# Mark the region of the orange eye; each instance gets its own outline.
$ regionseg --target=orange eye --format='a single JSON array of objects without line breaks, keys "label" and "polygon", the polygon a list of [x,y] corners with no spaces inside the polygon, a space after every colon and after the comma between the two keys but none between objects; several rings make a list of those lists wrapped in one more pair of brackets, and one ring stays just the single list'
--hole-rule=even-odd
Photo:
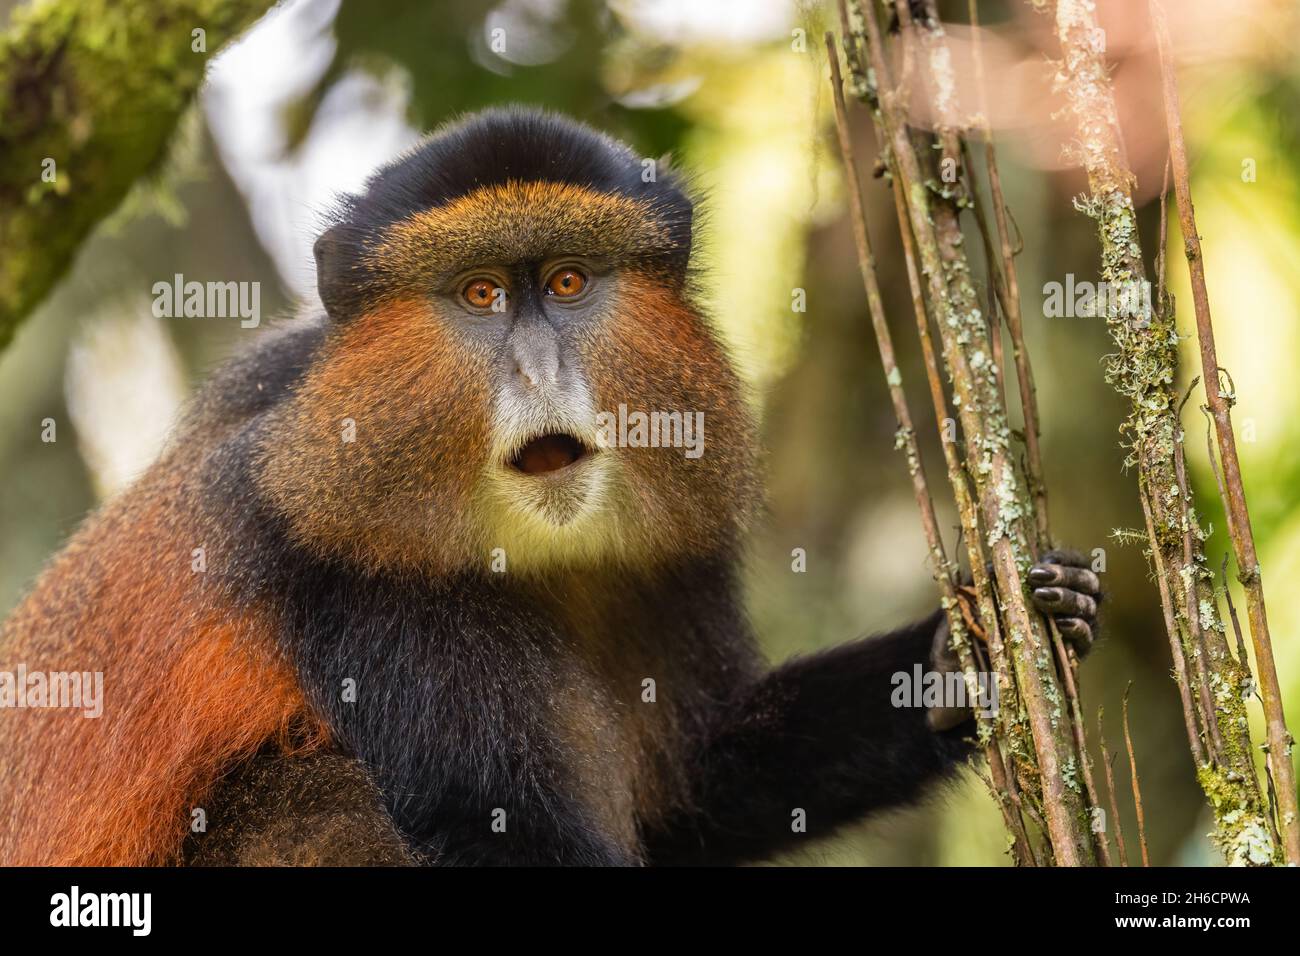
[{"label": "orange eye", "polygon": [[497,287],[490,279],[478,278],[468,282],[462,291],[462,296],[469,305],[476,308],[486,308],[492,306],[497,293]]},{"label": "orange eye", "polygon": [[572,297],[578,295],[585,287],[587,280],[583,274],[571,268],[564,268],[554,273],[547,282],[547,293],[562,297]]}]

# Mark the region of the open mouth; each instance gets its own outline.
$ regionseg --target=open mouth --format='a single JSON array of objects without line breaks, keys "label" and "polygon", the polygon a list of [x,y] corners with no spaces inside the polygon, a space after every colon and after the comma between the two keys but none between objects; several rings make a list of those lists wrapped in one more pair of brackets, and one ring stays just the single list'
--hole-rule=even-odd
[{"label": "open mouth", "polygon": [[522,473],[532,475],[549,473],[561,470],[592,454],[592,450],[576,437],[566,433],[548,433],[530,440],[509,461],[509,466]]}]

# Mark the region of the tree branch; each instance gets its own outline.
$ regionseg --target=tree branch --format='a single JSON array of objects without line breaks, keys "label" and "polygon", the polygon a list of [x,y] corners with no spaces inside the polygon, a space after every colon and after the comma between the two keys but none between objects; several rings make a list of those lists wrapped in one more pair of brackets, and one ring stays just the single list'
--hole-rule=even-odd
[{"label": "tree branch", "polygon": [[[158,0],[149,4],[115,0],[54,0],[17,7],[0,41],[0,219],[0,350],[9,342],[22,319],[34,309],[73,262],[76,252],[98,223],[116,208],[138,178],[159,167],[177,122],[200,85],[210,55],[264,13],[272,0]],[[193,31],[204,30],[200,44]]]}]

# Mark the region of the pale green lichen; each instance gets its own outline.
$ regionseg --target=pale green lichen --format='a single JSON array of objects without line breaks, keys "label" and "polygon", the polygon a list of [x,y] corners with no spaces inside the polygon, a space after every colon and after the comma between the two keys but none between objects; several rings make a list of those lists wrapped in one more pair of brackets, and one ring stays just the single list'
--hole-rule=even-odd
[{"label": "pale green lichen", "polygon": [[[907,205],[920,254],[920,272],[925,276],[945,367],[964,434],[964,467],[973,488],[979,516],[962,513],[974,564],[982,568],[989,540],[1001,568],[1009,555],[1021,575],[1021,593],[1006,594],[981,586],[981,613],[1000,623],[1011,667],[999,671],[1000,706],[998,723],[1003,752],[1021,786],[1021,795],[1029,811],[1046,818],[1037,754],[1043,746],[1056,749],[1059,769],[1073,750],[1073,740],[1058,724],[1066,714],[1053,660],[1045,649],[1040,623],[1029,606],[1023,578],[1033,558],[1030,542],[1037,535],[1028,487],[1019,473],[1002,394],[1001,371],[992,363],[989,332],[972,279],[958,216],[968,199],[963,190],[939,182],[931,171],[922,169],[919,176],[905,176]],[[1072,766],[1070,784],[1050,780],[1050,791],[1064,798],[1069,815],[1082,822],[1070,844],[1085,862],[1092,862],[1085,813],[1078,794],[1077,767]],[[897,130],[889,128],[898,117],[885,115],[883,103],[872,102],[880,141],[889,142]],[[850,34],[858,34],[848,46],[860,52],[863,45],[857,3],[850,3]],[[916,158],[931,170],[941,145],[932,140],[928,151]],[[893,173],[913,169],[904,159],[892,154],[887,157]],[[1039,721],[1055,726],[1048,738],[1038,740]],[[942,59],[924,58],[923,65],[944,67]],[[1031,706],[1039,709],[1032,730],[1029,717]],[[980,522],[989,537],[977,533]]]},{"label": "pale green lichen", "polygon": [[1066,761],[1062,768],[1062,777],[1068,787],[1077,793],[1082,792],[1078,776],[1078,767],[1076,759],[1074,755],[1070,755]]},{"label": "pale green lichen", "polygon": [[[1266,824],[1266,809],[1255,774],[1241,689],[1245,671],[1228,653],[1223,624],[1212,597],[1212,579],[1199,546],[1188,559],[1184,541],[1204,542],[1207,536],[1177,475],[1175,454],[1184,435],[1179,418],[1180,397],[1175,390],[1179,341],[1172,296],[1166,294],[1157,301],[1141,296],[1136,316],[1106,315],[1107,327],[1118,348],[1106,363],[1107,380],[1130,404],[1130,413],[1121,430],[1129,449],[1126,466],[1141,465],[1143,492],[1151,501],[1152,523],[1148,554],[1172,576],[1170,591],[1182,584],[1176,596],[1176,615],[1185,626],[1200,625],[1194,647],[1191,633],[1182,634],[1194,699],[1201,693],[1198,671],[1207,670],[1222,742],[1216,741],[1217,762],[1201,767],[1197,775],[1216,816],[1216,840],[1230,862],[1269,863],[1275,855]],[[1076,120],[1077,159],[1086,167],[1091,193],[1074,201],[1076,208],[1096,221],[1101,245],[1101,276],[1109,285],[1132,289],[1146,280],[1131,192],[1133,177],[1123,153],[1118,116],[1092,0],[1057,0],[1056,29],[1064,55],[1055,80]],[[1146,535],[1115,533],[1122,540],[1146,539]]]},{"label": "pale green lichen", "polygon": [[1220,815],[1218,819],[1219,828],[1209,836],[1222,852],[1229,866],[1264,866],[1274,864],[1277,850],[1265,820],[1261,817],[1249,814],[1241,809],[1234,809]]}]

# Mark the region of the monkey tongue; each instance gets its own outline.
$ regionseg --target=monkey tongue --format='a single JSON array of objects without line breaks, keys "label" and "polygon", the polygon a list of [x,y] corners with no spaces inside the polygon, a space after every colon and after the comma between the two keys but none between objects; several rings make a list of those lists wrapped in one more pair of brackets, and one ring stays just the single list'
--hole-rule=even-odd
[{"label": "monkey tongue", "polygon": [[581,443],[574,437],[566,434],[548,434],[532,440],[522,448],[512,461],[512,465],[518,470],[527,474],[540,474],[559,470],[577,461],[586,452]]}]

